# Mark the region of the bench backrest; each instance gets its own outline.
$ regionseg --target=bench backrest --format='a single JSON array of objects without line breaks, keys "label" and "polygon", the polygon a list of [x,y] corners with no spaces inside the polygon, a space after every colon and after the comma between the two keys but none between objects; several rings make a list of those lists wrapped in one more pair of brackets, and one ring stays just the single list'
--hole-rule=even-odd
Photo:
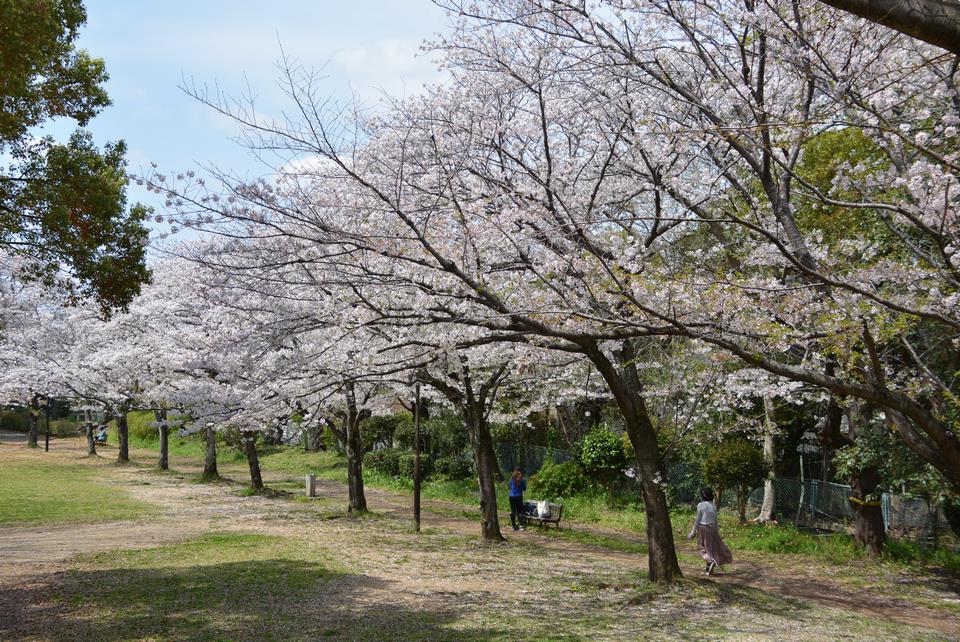
[{"label": "bench backrest", "polygon": [[550,510],[550,517],[541,518],[537,515],[532,517],[539,519],[549,520],[552,521],[559,520],[562,514],[563,506],[552,502],[548,502]]}]

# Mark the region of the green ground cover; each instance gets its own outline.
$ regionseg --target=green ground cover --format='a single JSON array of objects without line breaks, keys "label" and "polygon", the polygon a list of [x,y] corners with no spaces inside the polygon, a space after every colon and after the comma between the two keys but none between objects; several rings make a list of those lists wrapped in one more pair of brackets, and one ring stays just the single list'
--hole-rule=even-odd
[{"label": "green ground cover", "polygon": [[284,631],[309,629],[309,623],[296,616],[294,605],[316,595],[325,582],[341,574],[331,560],[315,549],[287,538],[245,533],[213,533],[179,543],[138,550],[122,550],[81,557],[58,583],[56,598],[68,611],[81,611],[83,618],[65,618],[62,624],[72,639],[189,639],[193,640],[250,639],[283,639]]},{"label": "green ground cover", "polygon": [[152,511],[150,506],[132,499],[121,489],[98,482],[98,467],[70,464],[55,461],[7,460],[0,467],[0,526],[113,521],[142,517]]}]

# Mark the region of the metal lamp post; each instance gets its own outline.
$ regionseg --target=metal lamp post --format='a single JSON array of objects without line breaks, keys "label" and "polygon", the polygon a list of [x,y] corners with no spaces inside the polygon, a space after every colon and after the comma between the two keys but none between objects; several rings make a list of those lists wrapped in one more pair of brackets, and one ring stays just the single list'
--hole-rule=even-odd
[{"label": "metal lamp post", "polygon": [[415,528],[416,532],[420,532],[421,510],[420,504],[421,494],[420,463],[420,384],[418,381],[415,385],[414,429],[415,454],[414,465],[414,508]]},{"label": "metal lamp post", "polygon": [[51,401],[52,401],[50,397],[44,397],[45,404],[46,408],[46,421],[45,444],[45,452],[49,452],[50,434],[50,413]]}]

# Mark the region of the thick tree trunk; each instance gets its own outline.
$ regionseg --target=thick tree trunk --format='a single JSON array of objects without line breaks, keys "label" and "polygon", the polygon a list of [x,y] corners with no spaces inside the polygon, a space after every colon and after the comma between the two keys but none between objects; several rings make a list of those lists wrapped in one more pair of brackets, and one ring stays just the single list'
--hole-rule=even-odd
[{"label": "thick tree trunk", "polygon": [[204,430],[205,442],[205,453],[204,466],[202,478],[206,480],[219,478],[217,462],[216,434],[213,425],[207,425]]},{"label": "thick tree trunk", "polygon": [[[875,467],[867,467],[850,477],[848,481],[852,489],[851,502],[855,517],[854,537],[857,543],[867,548],[871,555],[876,556],[881,555],[886,539],[885,527],[880,503],[870,496],[876,491],[881,479],[879,472]],[[847,410],[848,426],[847,435],[840,431],[844,412],[835,398],[831,397],[828,406],[822,433],[824,446],[838,447],[855,442],[862,429],[862,424],[868,422],[875,409],[862,403],[851,403]]]},{"label": "thick tree trunk", "polygon": [[737,498],[738,520],[741,525],[746,523],[746,509],[749,492],[748,488],[743,489],[739,488],[737,490]]},{"label": "thick tree trunk", "polygon": [[323,426],[318,424],[313,424],[307,429],[306,434],[305,446],[307,452],[318,452],[325,449],[325,445],[323,441],[323,435],[324,433]]},{"label": "thick tree trunk", "polygon": [[587,354],[607,383],[616,400],[624,419],[626,430],[634,449],[647,519],[648,561],[649,565],[648,576],[651,581],[662,584],[672,583],[682,575],[678,562],[669,512],[663,486],[666,475],[662,468],[656,432],[647,410],[642,394],[642,388],[635,366],[636,353],[629,341],[624,341],[622,350],[617,354],[618,364],[617,368],[594,344],[588,347]]},{"label": "thick tree trunk", "polygon": [[[499,463],[492,435],[488,441],[488,447],[487,458],[491,463],[494,480],[501,483],[506,481]],[[489,428],[487,428],[487,432],[489,433]]]},{"label": "thick tree trunk", "polygon": [[882,553],[886,539],[885,526],[880,502],[876,498],[870,496],[875,492],[880,480],[880,475],[876,468],[869,467],[863,470],[857,475],[850,479],[853,499],[851,501],[855,515],[855,522],[854,535],[856,542],[866,548],[872,556],[876,557]]},{"label": "thick tree trunk", "polygon": [[363,418],[357,408],[355,393],[353,384],[349,383],[345,385],[345,393],[347,404],[347,410],[344,423],[345,447],[347,459],[349,500],[348,513],[362,513],[368,510],[365,498],[362,465],[363,449],[360,428],[360,423]]},{"label": "thick tree trunk", "polygon": [[38,436],[39,410],[40,407],[36,397],[33,397],[29,404],[29,419],[28,446],[30,448],[38,448]]},{"label": "thick tree trunk", "polygon": [[960,56],[960,4],[953,0],[821,0],[827,4],[888,27],[915,38],[943,48]]},{"label": "thick tree trunk", "polygon": [[96,446],[96,441],[94,435],[94,426],[92,422],[87,421],[84,425],[84,433],[86,437],[87,444],[88,456],[97,455]]},{"label": "thick tree trunk", "polygon": [[480,496],[481,532],[483,540],[497,542],[505,540],[500,532],[496,490],[496,476],[499,468],[493,448],[493,439],[482,408],[461,408],[463,425],[471,437],[478,480],[478,487]]},{"label": "thick tree trunk", "polygon": [[252,432],[246,432],[242,437],[251,478],[251,484],[253,489],[260,492],[264,489],[256,444],[257,438],[257,434]]},{"label": "thick tree trunk", "polygon": [[347,432],[346,449],[348,474],[349,502],[348,511],[351,513],[367,511],[362,470],[362,449],[359,426],[359,422],[348,422],[349,425],[344,427]]},{"label": "thick tree trunk", "polygon": [[771,397],[765,395],[763,399],[765,419],[764,430],[763,457],[767,466],[767,475],[764,481],[764,491],[762,503],[756,522],[767,522],[774,519],[775,509],[775,491],[774,487],[776,450],[776,427],[773,420],[773,402]]},{"label": "thick tree trunk", "polygon": [[158,463],[160,470],[168,470],[168,439],[169,429],[167,419],[167,409],[154,410],[155,418],[158,424],[160,454]]},{"label": "thick tree trunk", "polygon": [[129,434],[126,409],[121,409],[116,413],[115,417],[118,435],[119,447],[118,462],[129,462]]}]

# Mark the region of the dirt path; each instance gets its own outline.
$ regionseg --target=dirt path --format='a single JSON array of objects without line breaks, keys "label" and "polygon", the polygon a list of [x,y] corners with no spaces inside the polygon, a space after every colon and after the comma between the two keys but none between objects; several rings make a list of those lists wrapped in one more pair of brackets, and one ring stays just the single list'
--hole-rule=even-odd
[{"label": "dirt path", "polygon": [[[382,588],[366,588],[365,594],[352,596],[362,604],[403,599],[413,608],[436,608],[437,604],[455,603],[468,593],[478,599],[490,593],[489,573],[510,573],[507,568],[485,568],[485,562],[470,562],[479,568],[453,571],[438,567],[428,551],[410,549],[408,563],[398,566],[392,556],[396,550],[377,552],[376,546],[348,546],[359,538],[377,541],[376,526],[359,532],[355,524],[328,522],[317,528],[318,510],[347,505],[347,487],[337,482],[318,479],[316,502],[294,502],[284,498],[238,496],[236,484],[189,484],[182,475],[160,474],[141,466],[105,467],[105,480],[127,490],[134,498],[159,506],[159,514],[143,520],[97,524],[26,528],[12,527],[0,528],[0,588],[42,586],[48,577],[67,568],[69,559],[80,553],[153,546],[194,536],[212,530],[243,530],[310,538],[327,547],[342,541],[337,553],[380,576]],[[773,572],[746,556],[717,577],[703,578],[697,566],[683,565],[684,574],[698,585],[714,585],[734,593],[745,589],[860,614],[876,619],[903,623],[960,638],[960,619],[950,613],[922,606],[906,598],[926,589],[934,600],[960,600],[957,587],[947,582],[931,589],[904,575],[902,599],[870,591],[849,589],[825,578],[823,566],[805,572]],[[509,535],[507,547],[521,559],[548,557],[564,565],[559,571],[572,578],[606,574],[612,578],[646,572],[646,557],[546,535],[534,529]],[[368,505],[384,526],[395,531],[409,528],[412,510],[410,497],[372,488],[365,489]],[[424,501],[422,529],[457,535],[468,541],[479,536],[478,522],[440,512],[463,507],[448,502]],[[630,591],[629,582],[597,583],[595,590],[614,600]],[[77,458],[83,445],[73,440],[55,440],[57,456]],[[286,479],[290,476],[268,475],[267,480]],[[15,453],[4,448],[0,457]],[[178,461],[180,471],[189,463]],[[617,533],[635,539],[635,534]]]}]

